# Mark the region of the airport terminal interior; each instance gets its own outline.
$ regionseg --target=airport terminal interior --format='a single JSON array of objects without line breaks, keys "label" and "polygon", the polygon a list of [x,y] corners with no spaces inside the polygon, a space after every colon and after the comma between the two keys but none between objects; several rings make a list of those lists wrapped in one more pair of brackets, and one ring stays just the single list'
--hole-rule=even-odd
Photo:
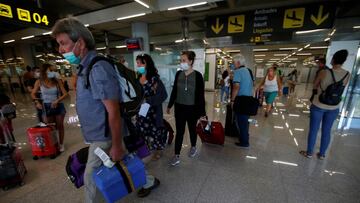
[{"label": "airport terminal interior", "polygon": [[[108,56],[132,70],[139,70],[136,58],[145,54],[151,56],[168,96],[162,103],[163,117],[170,125],[177,137],[174,108],[167,114],[167,108],[177,72],[182,70],[182,52],[189,50],[196,54],[193,69],[201,73],[204,81],[206,115],[210,123],[221,123],[221,136],[225,136],[225,142],[220,144],[209,143],[199,135],[197,139],[197,153],[192,157],[187,155],[192,149],[189,133],[186,126],[179,163],[175,166],[171,164],[174,157],[175,139],[158,154],[154,151],[142,159],[147,172],[160,180],[160,185],[152,190],[148,196],[140,198],[136,191],[117,199],[116,202],[316,202],[360,202],[360,1],[342,0],[154,0],[75,0],[71,1],[29,0],[0,0],[0,94],[9,96],[11,106],[16,107],[16,116],[12,118],[5,117],[5,108],[1,108],[1,151],[15,145],[14,162],[23,162],[24,167],[14,166],[21,180],[15,184],[10,184],[10,178],[4,175],[10,162],[5,160],[4,152],[0,152],[0,203],[65,202],[85,202],[84,187],[76,188],[69,178],[66,168],[69,156],[89,145],[84,139],[76,104],[77,90],[73,84],[77,77],[78,65],[69,62],[59,50],[59,45],[52,35],[52,28],[59,19],[72,16],[82,23],[93,35],[97,54]],[[29,66],[32,73],[44,64],[51,64],[68,93],[63,101],[66,112],[64,120],[64,150],[56,156],[36,157],[30,136],[30,128],[40,128],[38,114],[25,77]],[[346,49],[348,54],[341,68],[349,73],[348,83],[342,93],[337,116],[331,129],[331,140],[325,156],[315,156],[320,149],[321,135],[324,129],[320,128],[312,157],[298,152],[307,149],[313,105],[311,99],[314,81],[318,76],[319,64],[323,61],[329,69],[333,68],[333,56],[340,50]],[[256,115],[249,117],[249,147],[235,145],[240,140],[236,132],[244,126],[228,129],[233,120],[232,111],[233,98],[223,93],[225,81],[224,72],[236,75],[238,56],[245,58],[245,67],[251,70],[254,82],[252,93],[260,102]],[[269,111],[259,89],[263,80],[271,69],[276,66],[281,90],[274,100]],[[125,186],[129,188],[125,176],[120,172]],[[110,202],[102,196],[100,202]],[[7,127],[11,120],[13,130]]]}]

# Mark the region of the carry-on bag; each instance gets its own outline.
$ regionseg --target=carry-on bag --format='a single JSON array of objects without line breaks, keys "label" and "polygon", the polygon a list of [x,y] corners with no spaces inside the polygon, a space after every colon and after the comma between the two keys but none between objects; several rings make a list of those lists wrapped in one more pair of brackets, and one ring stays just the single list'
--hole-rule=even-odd
[{"label": "carry-on bag", "polygon": [[54,159],[59,153],[59,148],[58,137],[57,132],[54,126],[48,125],[37,125],[39,126],[32,127],[27,130],[28,139],[31,146],[32,151],[33,159],[36,160],[40,157],[50,156],[51,159]]},{"label": "carry-on bag", "polygon": [[196,131],[202,141],[203,142],[207,143],[220,145],[224,145],[225,138],[225,134],[224,129],[221,123],[222,122],[208,122],[208,120],[203,118],[200,118],[198,122]]},{"label": "carry-on bag", "polygon": [[74,184],[76,188],[80,188],[84,183],[84,174],[87,162],[88,157],[89,147],[84,147],[73,154],[69,156],[66,165],[66,172],[70,181]]}]

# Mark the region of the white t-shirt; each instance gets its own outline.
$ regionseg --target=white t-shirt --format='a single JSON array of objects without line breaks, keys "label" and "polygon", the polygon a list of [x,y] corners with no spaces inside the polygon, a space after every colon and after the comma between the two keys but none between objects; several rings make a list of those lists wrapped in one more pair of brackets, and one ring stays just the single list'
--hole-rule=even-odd
[{"label": "white t-shirt", "polygon": [[227,76],[224,80],[225,87],[230,87],[230,76]]}]

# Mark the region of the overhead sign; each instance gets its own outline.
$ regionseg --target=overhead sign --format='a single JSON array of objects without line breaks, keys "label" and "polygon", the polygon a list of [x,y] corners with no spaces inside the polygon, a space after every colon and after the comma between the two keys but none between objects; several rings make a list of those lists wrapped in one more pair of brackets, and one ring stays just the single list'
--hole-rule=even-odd
[{"label": "overhead sign", "polygon": [[240,36],[248,37],[250,42],[251,37],[258,37],[255,39],[259,39],[259,35],[269,34],[273,33],[273,36],[278,33],[282,33],[286,32],[291,33],[295,31],[317,29],[332,28],[335,17],[336,4],[329,2],[322,2],[320,3],[297,6],[274,8],[261,9],[240,13],[218,16],[211,16],[206,18],[206,37]]},{"label": "overhead sign", "polygon": [[15,1],[10,1],[0,0],[0,21],[5,22],[24,25],[27,26],[50,27],[54,24],[55,20],[54,17],[46,13],[41,9],[30,7],[27,5],[17,5],[16,6]]}]

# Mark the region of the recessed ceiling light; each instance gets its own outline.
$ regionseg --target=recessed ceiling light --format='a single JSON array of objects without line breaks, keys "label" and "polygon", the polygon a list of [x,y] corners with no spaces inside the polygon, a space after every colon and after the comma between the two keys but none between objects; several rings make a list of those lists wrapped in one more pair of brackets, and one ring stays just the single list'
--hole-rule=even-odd
[{"label": "recessed ceiling light", "polygon": [[299,52],[303,50],[303,48],[301,48],[297,51]]},{"label": "recessed ceiling light", "polygon": [[88,24],[84,24],[85,27],[89,27],[91,25]]},{"label": "recessed ceiling light", "polygon": [[201,2],[197,3],[189,4],[186,5],[174,7],[169,8],[166,10],[173,10],[185,8],[190,7],[202,5],[207,4],[207,2]]},{"label": "recessed ceiling light", "polygon": [[16,41],[14,40],[13,38],[12,40],[9,40],[2,42],[6,44],[9,43]]},{"label": "recessed ceiling light", "polygon": [[329,47],[325,46],[316,46],[318,47],[313,46],[315,47],[310,47],[310,49],[327,49]]},{"label": "recessed ceiling light", "polygon": [[146,13],[141,13],[139,14],[131,15],[123,17],[121,17],[117,18],[118,21],[121,20],[132,18],[138,17],[146,15]]},{"label": "recessed ceiling light", "polygon": [[119,45],[117,46],[114,47],[119,49],[122,48],[126,48],[126,45]]},{"label": "recessed ceiling light", "polygon": [[265,56],[267,55],[260,54],[258,55],[253,55],[256,57],[260,57]]},{"label": "recessed ceiling light", "polygon": [[295,55],[304,56],[312,55],[312,53],[298,53]]},{"label": "recessed ceiling light", "polygon": [[145,3],[140,0],[135,0],[136,2],[142,5],[147,8],[149,8],[149,5]]},{"label": "recessed ceiling light", "polygon": [[285,48],[279,48],[279,50],[295,50],[299,48],[296,47],[289,47]]},{"label": "recessed ceiling light", "polygon": [[286,60],[298,60],[298,58],[289,58]]},{"label": "recessed ceiling light", "polygon": [[281,60],[278,58],[272,58],[274,59],[269,59],[272,60]]},{"label": "recessed ceiling light", "polygon": [[30,36],[22,37],[21,39],[23,40],[33,38],[36,36],[32,35]]},{"label": "recessed ceiling light", "polygon": [[330,37],[326,38],[325,37],[324,41],[329,41],[330,39]]},{"label": "recessed ceiling light", "polygon": [[268,49],[253,49],[253,51],[268,51]]},{"label": "recessed ceiling light", "polygon": [[316,32],[322,31],[325,29],[315,29],[313,30],[299,31],[296,32],[296,34],[304,34]]},{"label": "recessed ceiling light", "polygon": [[357,26],[353,26],[354,29],[359,29],[360,27],[358,24]]},{"label": "recessed ceiling light", "polygon": [[49,32],[42,33],[42,35],[49,35],[53,33],[51,31]]},{"label": "recessed ceiling light", "polygon": [[307,45],[303,47],[306,48],[310,46],[310,44],[307,44]]},{"label": "recessed ceiling light", "polygon": [[330,34],[330,36],[333,36],[336,31],[336,29],[334,29]]},{"label": "recessed ceiling light", "polygon": [[103,50],[107,48],[105,47],[98,47],[100,48],[96,48],[96,50]]},{"label": "recessed ceiling light", "polygon": [[287,56],[287,54],[274,54],[274,56]]}]

